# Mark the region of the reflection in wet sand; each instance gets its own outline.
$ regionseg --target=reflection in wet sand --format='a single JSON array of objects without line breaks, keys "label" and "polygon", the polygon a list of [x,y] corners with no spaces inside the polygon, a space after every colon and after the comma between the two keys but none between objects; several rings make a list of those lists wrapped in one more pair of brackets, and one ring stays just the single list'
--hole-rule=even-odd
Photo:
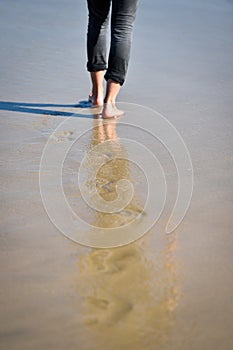
[{"label": "reflection in wet sand", "polygon": [[[83,331],[88,340],[88,344],[83,344],[83,349],[120,350],[136,349],[151,350],[158,349],[168,341],[171,331],[178,300],[177,269],[175,257],[176,240],[174,235],[170,235],[163,250],[152,256],[148,256],[147,238],[123,247],[111,249],[96,249],[89,252],[79,260],[78,269],[78,291],[83,301],[82,307]],[[126,160],[119,159],[122,152],[126,152],[121,146],[116,133],[116,122],[104,123],[98,120],[98,124],[93,133],[93,145],[111,138],[115,143],[110,150],[118,160],[108,162],[98,174],[97,183],[104,183],[99,190],[104,200],[113,200],[116,195],[114,185],[121,177],[128,178],[134,183],[134,179],[130,173],[130,167]],[[136,193],[129,206],[119,213],[107,214],[99,212],[95,217],[95,226],[114,227],[116,223],[125,224],[138,214],[142,206],[140,202],[139,193]]]},{"label": "reflection in wet sand", "polygon": [[[121,179],[126,179],[132,181],[131,177],[132,167],[135,171],[135,167],[127,158],[127,150],[121,143],[116,131],[117,125],[117,120],[104,121],[100,119],[96,121],[93,129],[92,146],[95,146],[100,143],[104,143],[103,153],[105,153],[107,158],[106,162],[98,171],[95,185],[96,185],[100,195],[106,201],[113,201],[117,198],[116,185]],[[138,215],[143,214],[143,209],[145,198],[138,198],[136,181],[134,181],[134,196],[128,205],[120,211],[113,214],[111,214],[100,212],[95,212],[94,225],[101,227],[110,228],[122,226],[134,220]],[[137,175],[141,180],[144,175],[137,166]],[[95,160],[90,157],[90,172],[92,171],[91,168]],[[108,141],[107,144],[103,142]]]},{"label": "reflection in wet sand", "polygon": [[138,242],[127,246],[109,250],[93,250],[81,259],[79,263],[78,285],[83,299],[83,305],[82,310],[84,331],[95,344],[95,349],[127,349],[143,349],[148,350],[156,349],[163,345],[169,340],[178,298],[176,264],[174,256],[175,240],[167,243],[167,248],[152,260],[145,257],[145,249]]}]

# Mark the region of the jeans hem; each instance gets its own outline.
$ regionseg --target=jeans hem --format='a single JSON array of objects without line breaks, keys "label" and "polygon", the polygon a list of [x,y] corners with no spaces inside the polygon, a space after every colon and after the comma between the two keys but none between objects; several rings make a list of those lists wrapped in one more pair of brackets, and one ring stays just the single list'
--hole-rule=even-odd
[{"label": "jeans hem", "polygon": [[110,79],[117,83],[118,83],[122,86],[124,83],[125,79],[119,77],[119,75],[117,74],[107,72],[104,77],[106,81]]},{"label": "jeans hem", "polygon": [[87,71],[90,72],[95,72],[100,71],[108,69],[107,68],[105,65],[97,65],[99,66],[95,65],[94,66],[92,65],[87,65]]}]

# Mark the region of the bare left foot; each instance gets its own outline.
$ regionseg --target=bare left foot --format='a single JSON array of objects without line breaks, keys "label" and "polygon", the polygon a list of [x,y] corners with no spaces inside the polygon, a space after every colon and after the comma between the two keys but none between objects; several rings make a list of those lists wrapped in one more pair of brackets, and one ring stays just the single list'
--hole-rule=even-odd
[{"label": "bare left foot", "polygon": [[100,96],[95,96],[92,92],[88,97],[88,101],[92,103],[93,106],[103,106],[103,96],[99,95]]},{"label": "bare left foot", "polygon": [[91,92],[88,99],[92,104],[94,106],[103,106],[104,92],[103,79],[104,81],[104,70],[99,71],[93,72],[90,73],[92,82],[92,87]]}]

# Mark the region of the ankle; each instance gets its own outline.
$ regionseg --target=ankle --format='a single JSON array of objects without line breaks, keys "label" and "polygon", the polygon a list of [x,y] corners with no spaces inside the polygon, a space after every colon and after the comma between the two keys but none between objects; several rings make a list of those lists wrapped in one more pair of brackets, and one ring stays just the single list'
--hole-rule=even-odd
[{"label": "ankle", "polygon": [[115,104],[116,101],[115,98],[105,98],[104,101],[105,104]]},{"label": "ankle", "polygon": [[95,105],[102,106],[103,104],[103,97],[101,96],[97,96],[95,99]]}]

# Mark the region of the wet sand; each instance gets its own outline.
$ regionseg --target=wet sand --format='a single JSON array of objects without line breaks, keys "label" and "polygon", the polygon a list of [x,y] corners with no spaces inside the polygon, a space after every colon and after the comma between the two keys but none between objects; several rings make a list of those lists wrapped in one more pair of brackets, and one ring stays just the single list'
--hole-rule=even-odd
[{"label": "wet sand", "polygon": [[[160,144],[149,138],[144,140],[149,148],[155,149],[165,171],[169,190],[164,212],[154,228],[142,238],[130,245],[113,249],[91,249],[73,242],[62,235],[49,219],[42,203],[39,186],[39,169],[42,153],[48,138],[59,124],[69,116],[76,114],[77,128],[87,124],[90,129],[71,150],[64,164],[63,179],[64,191],[71,207],[87,221],[108,227],[124,223],[133,219],[145,201],[143,174],[125,161],[118,161],[104,168],[99,174],[100,194],[110,201],[114,195],[114,184],[122,174],[132,180],[136,187],[136,199],[121,215],[94,214],[81,203],[76,184],[77,171],[84,152],[105,138],[115,139],[127,136],[127,130],[118,124],[107,126],[92,118],[93,109],[73,106],[81,100],[85,100],[89,90],[89,82],[85,67],[86,3],[62,0],[37,3],[25,0],[18,2],[9,0],[0,3],[1,31],[0,99],[1,129],[1,197],[0,267],[1,279],[0,304],[0,349],[117,350],[179,350],[231,350],[233,345],[232,332],[233,317],[232,298],[232,219],[233,197],[232,174],[232,94],[233,76],[232,23],[233,3],[229,1],[173,1],[141,2],[135,29],[131,63],[127,82],[119,97],[120,101],[140,104],[154,109],[163,114],[180,132],[190,152],[194,169],[194,190],[191,205],[183,221],[170,236],[163,232],[174,201],[176,176],[175,166]],[[54,144],[72,142],[74,130],[54,135]],[[129,131],[132,138],[142,140],[135,128]],[[135,111],[135,120],[147,117]],[[53,180],[47,184],[49,189],[53,189]]]}]

